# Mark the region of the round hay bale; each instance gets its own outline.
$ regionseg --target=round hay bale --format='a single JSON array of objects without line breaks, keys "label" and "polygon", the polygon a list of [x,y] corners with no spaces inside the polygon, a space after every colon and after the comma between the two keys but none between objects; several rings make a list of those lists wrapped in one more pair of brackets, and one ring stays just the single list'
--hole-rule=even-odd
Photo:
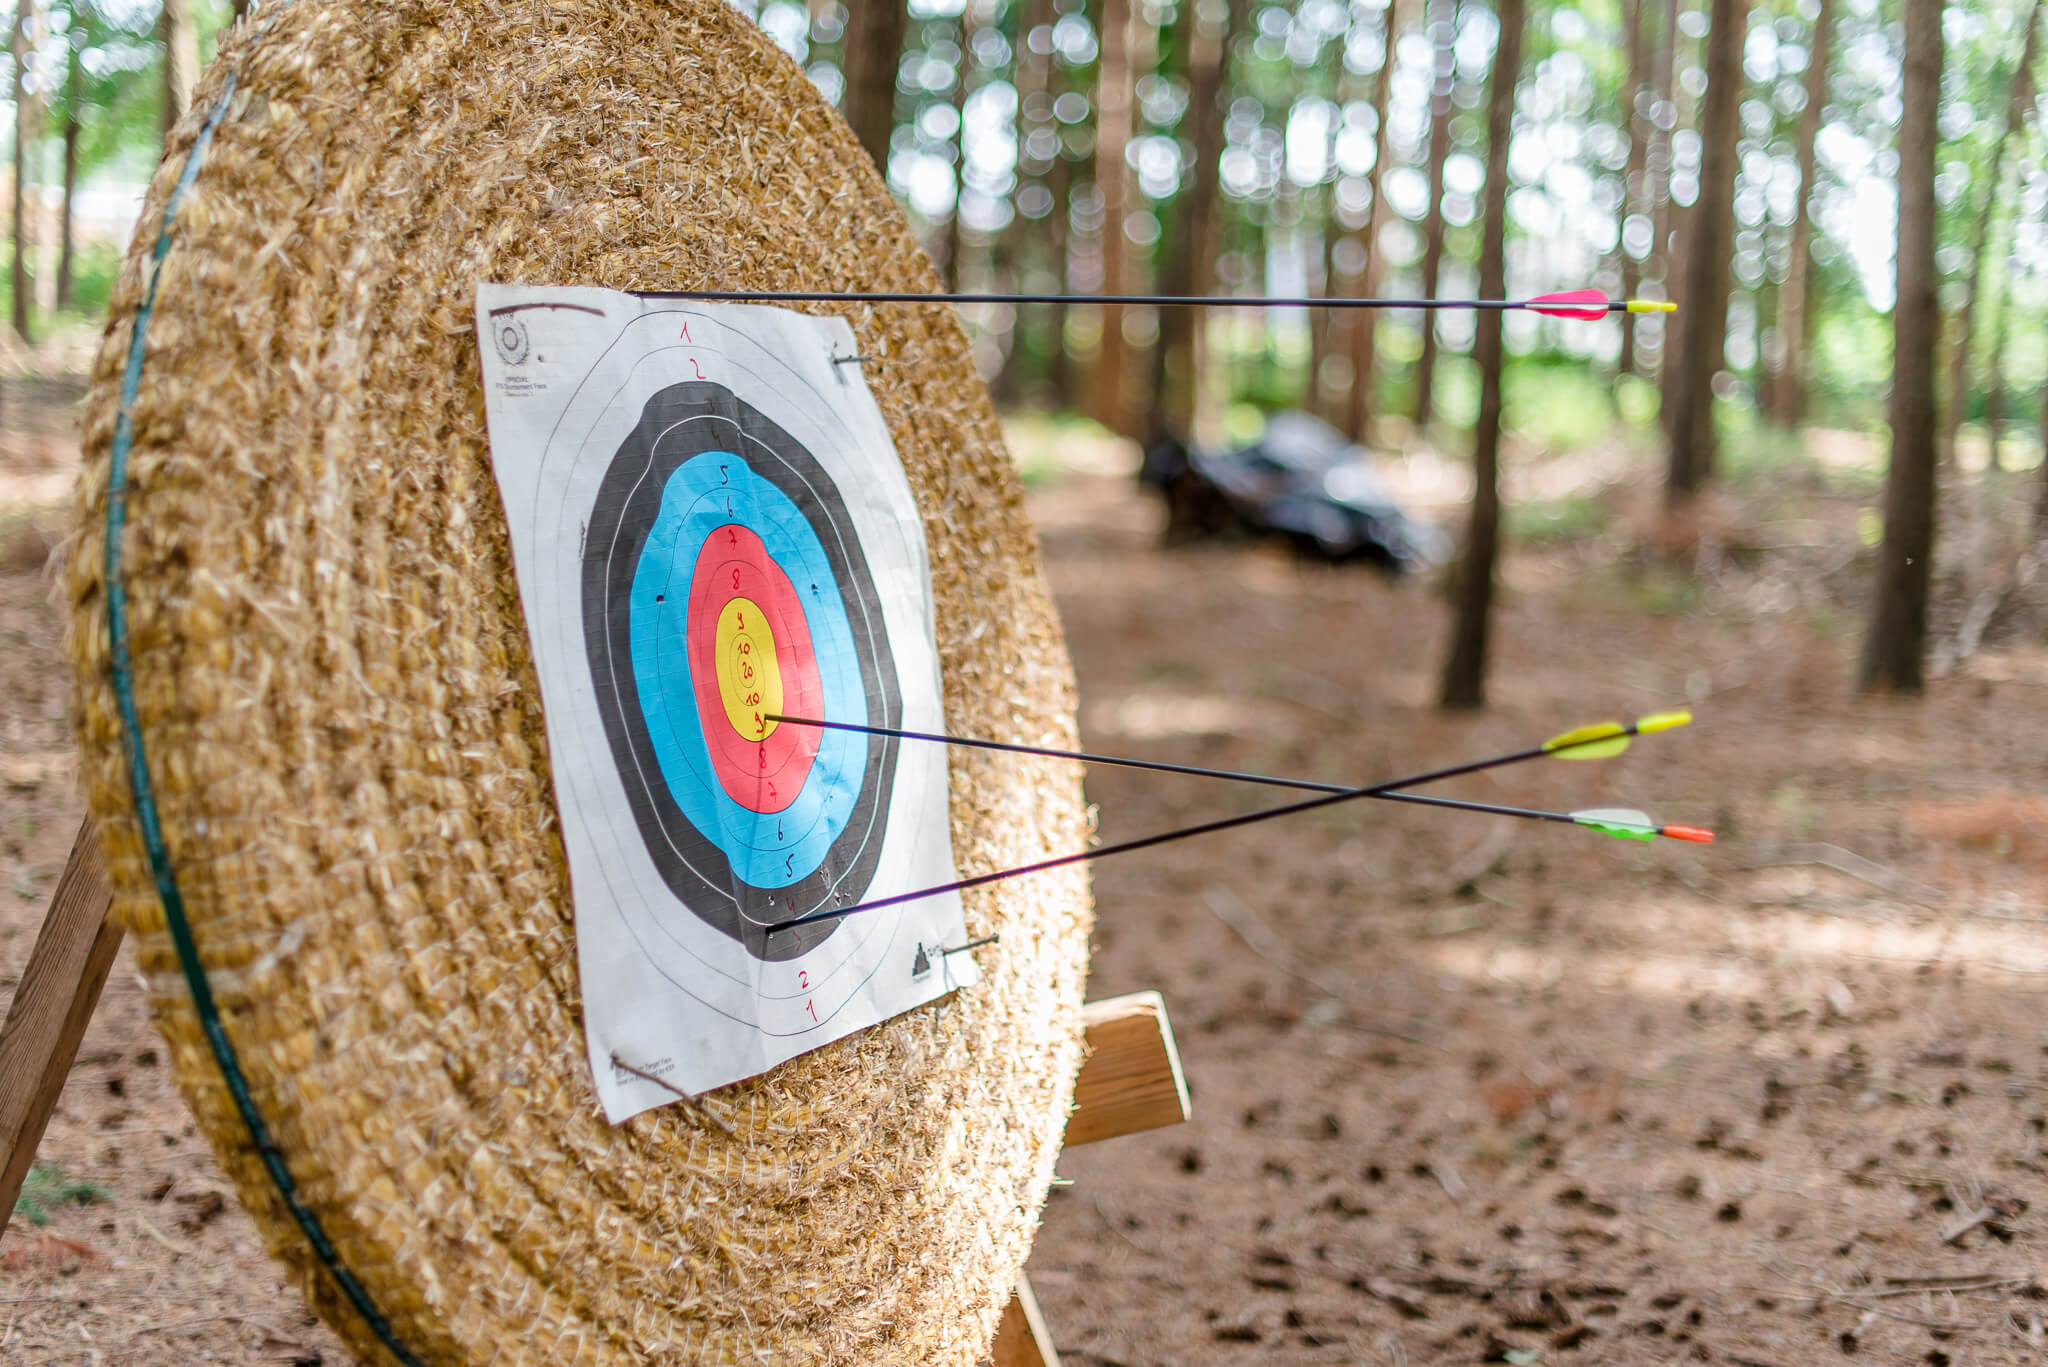
[{"label": "round hay bale", "polygon": [[[985,1352],[1048,1190],[1077,1068],[1090,901],[1078,869],[979,888],[964,898],[984,983],[713,1095],[730,1137],[682,1105],[606,1125],[585,1064],[569,896],[537,689],[487,446],[471,307],[479,280],[629,288],[932,290],[938,281],[869,161],[802,72],[724,0],[503,5],[477,0],[295,0],[238,28],[174,136],[119,282],[85,425],[86,467],[67,582],[88,799],[182,1089],[259,1225],[320,1312],[368,1361],[440,1363],[971,1363]],[[929,543],[946,710],[958,732],[1057,744],[1073,737],[1072,674],[995,417],[956,320],[945,306],[848,307],[875,395],[905,465]],[[106,552],[111,459],[123,378],[167,199],[189,160],[196,168],[173,213],[133,402],[120,561],[136,714],[169,861],[228,1036],[298,1194],[389,1335],[339,1292],[266,1170],[204,1038],[142,841],[111,670]],[[951,761],[952,840],[964,874],[1078,848],[1088,834],[1078,779],[1062,765],[967,753]]]}]

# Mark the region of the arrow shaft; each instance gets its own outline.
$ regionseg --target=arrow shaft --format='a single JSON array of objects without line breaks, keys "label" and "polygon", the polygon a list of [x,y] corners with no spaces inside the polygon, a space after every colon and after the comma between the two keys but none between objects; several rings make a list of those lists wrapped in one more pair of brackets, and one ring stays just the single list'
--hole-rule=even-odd
[{"label": "arrow shaft", "polygon": [[1077,761],[1100,765],[1179,774],[1326,793],[1344,793],[1352,791],[1351,785],[1339,784],[1120,756],[893,728],[764,713],[764,720],[817,728],[944,744],[957,747]]},{"label": "arrow shaft", "polygon": [[[1330,794],[1353,794],[1365,791],[1349,785],[1089,752],[1085,752],[967,737],[768,713],[762,719],[781,723],[943,744],[951,746],[1069,760],[1108,766],[1188,775]],[[1442,768],[1375,786],[1379,790],[1408,788],[1547,756],[1566,757],[1571,749],[1624,740],[1636,733],[1631,725],[1611,733],[1559,745],[1531,747],[1472,762]],[[1429,799],[1440,803],[1450,799]]]},{"label": "arrow shaft", "polygon": [[1375,795],[1369,788],[1319,796],[1238,816],[1220,819],[970,877],[914,891],[824,911],[768,926],[766,933],[770,935],[810,925],[1016,877],[1222,831]]},{"label": "arrow shaft", "polygon": [[[1322,307],[1345,309],[1476,310],[1508,310],[1547,306],[1539,300],[1419,299],[1341,297],[1034,294],[868,291],[638,291],[636,297],[648,299],[748,303],[824,302],[885,304],[904,303],[926,304],[1095,305],[1247,308]],[[1627,301],[1575,304],[1570,307],[1618,312],[1627,310]]]},{"label": "arrow shaft", "polygon": [[[1365,787],[1328,791],[1307,799],[1063,855],[845,907],[831,909],[767,926],[768,935],[1008,879],[1223,831],[1365,798],[1378,798],[1571,823],[1570,815],[1434,797],[1397,791],[1430,782],[1559,752],[1539,746],[1488,759],[1424,772]],[[829,723],[836,728],[949,743],[956,739],[939,734],[902,732],[847,723]],[[1065,758],[1082,758],[1077,752],[1060,752],[999,742],[969,742],[979,747]],[[1173,768],[1152,762],[1136,761],[1134,767]],[[1261,781],[1292,786],[1291,781],[1259,777]],[[1210,771],[1216,776],[1227,776],[1226,771]],[[801,719],[780,718],[806,725]],[[1106,763],[1117,757],[1101,757]]]}]

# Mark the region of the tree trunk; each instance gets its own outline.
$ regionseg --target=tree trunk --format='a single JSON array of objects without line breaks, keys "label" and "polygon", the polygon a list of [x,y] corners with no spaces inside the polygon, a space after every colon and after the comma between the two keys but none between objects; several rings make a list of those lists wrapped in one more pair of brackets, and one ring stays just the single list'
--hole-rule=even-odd
[{"label": "tree trunk", "polygon": [[[1129,294],[1129,247],[1123,222],[1128,214],[1125,155],[1133,127],[1131,37],[1136,18],[1131,0],[1103,0],[1098,84],[1095,177],[1103,214],[1100,239],[1102,295]],[[1101,326],[1090,405],[1094,418],[1113,431],[1126,433],[1130,424],[1124,394],[1129,352],[1123,336],[1124,308],[1105,305],[1100,308]]]},{"label": "tree trunk", "polygon": [[943,279],[949,292],[959,292],[963,289],[961,267],[964,240],[962,217],[962,201],[966,192],[966,143],[964,114],[973,49],[975,0],[965,0],[958,22],[959,57],[951,103],[956,118],[953,138],[955,197],[946,229]]},{"label": "tree trunk", "polygon": [[[1055,158],[1051,171],[1053,201],[1048,242],[1057,270],[1060,292],[1072,290],[1074,277],[1072,213],[1073,164],[1062,147]],[[1067,304],[1054,304],[1050,310],[1051,345],[1048,381],[1059,403],[1063,408],[1075,408],[1072,363],[1066,344],[1068,309]]]},{"label": "tree trunk", "polygon": [[[1326,297],[1332,293],[1337,273],[1332,254],[1337,227],[1334,185],[1309,189],[1303,196],[1304,228],[1312,224],[1315,271],[1306,282],[1308,295]],[[1337,338],[1337,309],[1313,308],[1308,311],[1311,343],[1307,379],[1302,407],[1333,423],[1342,419],[1327,398],[1325,372]],[[1341,109],[1341,99],[1334,103]]]},{"label": "tree trunk", "polygon": [[[1653,247],[1651,254],[1667,297],[1675,297],[1683,281],[1680,207],[1671,199],[1675,168],[1674,134],[1681,123],[1677,66],[1680,40],[1681,0],[1666,0],[1663,34],[1658,51],[1655,77],[1661,109],[1656,139],[1651,148],[1650,162],[1655,198],[1652,211]],[[1659,420],[1667,434],[1680,338],[1678,323],[1668,317],[1660,320],[1661,342],[1657,377],[1660,397]]]},{"label": "tree trunk", "polygon": [[1885,496],[1884,527],[1870,621],[1859,667],[1859,689],[1916,695],[1922,693],[1927,600],[1935,532],[1937,414],[1934,375],[1938,331],[1935,176],[1943,47],[1942,0],[1904,0],[1903,117],[1897,134],[1899,215],[1897,242],[1897,296],[1894,311],[1894,375],[1889,409],[1893,436]]},{"label": "tree trunk", "polygon": [[31,245],[27,212],[28,152],[39,134],[37,101],[27,88],[26,74],[36,47],[40,17],[34,0],[18,0],[10,46],[13,62],[11,94],[16,114],[12,175],[11,216],[12,252],[11,270],[12,326],[24,343],[32,342],[30,311],[33,283],[27,264]]},{"label": "tree trunk", "polygon": [[1712,0],[1707,56],[1707,89],[1700,123],[1703,143],[1699,196],[1692,210],[1681,311],[1680,373],[1675,376],[1666,495],[1672,505],[1687,501],[1711,476],[1714,468],[1713,383],[1725,353],[1739,108],[1745,82],[1741,62],[1748,0]]},{"label": "tree trunk", "polygon": [[2036,545],[2048,542],[2048,383],[2043,384],[2038,434],[2044,455],[2037,469],[2037,485],[2032,534]]},{"label": "tree trunk", "polygon": [[[1374,160],[1367,177],[1370,201],[1367,224],[1361,229],[1361,244],[1365,250],[1365,268],[1360,292],[1366,297],[1376,297],[1385,275],[1377,236],[1385,222],[1382,190],[1385,164],[1389,154],[1388,120],[1398,37],[1401,0],[1390,0],[1382,12],[1385,29],[1382,64],[1375,78],[1372,99],[1375,116]],[[1372,391],[1376,367],[1376,326],[1378,309],[1350,310],[1352,382],[1348,432],[1354,441],[1365,443],[1373,412]]]},{"label": "tree trunk", "polygon": [[[1478,315],[1474,350],[1481,372],[1480,404],[1474,444],[1475,487],[1469,525],[1457,573],[1452,644],[1445,664],[1439,700],[1444,708],[1484,707],[1488,640],[1499,531],[1498,460],[1502,415],[1503,341],[1501,312],[1486,309]],[[1505,231],[1508,147],[1520,69],[1524,21],[1524,0],[1497,0],[1499,39],[1489,80],[1487,164],[1479,286],[1483,298],[1505,296]]]},{"label": "tree trunk", "polygon": [[[1225,103],[1231,52],[1246,21],[1249,0],[1230,0],[1221,34],[1200,23],[1198,5],[1185,12],[1193,30],[1190,50],[1188,115],[1194,161],[1183,187],[1172,239],[1162,243],[1161,295],[1205,295],[1212,289],[1217,246],[1215,229],[1218,162],[1224,145]],[[1153,353],[1150,393],[1152,397],[1146,436],[1147,448],[1168,437],[1192,440],[1198,385],[1195,334],[1207,317],[1203,309],[1183,307],[1161,309],[1158,340]]]},{"label": "tree trunk", "polygon": [[199,75],[197,39],[191,0],[163,0],[160,24],[162,38],[165,44],[165,96],[162,113],[162,127],[167,134],[190,106]]},{"label": "tree trunk", "polygon": [[2011,311],[2009,280],[2006,272],[2001,268],[1994,285],[1992,297],[1997,306],[1985,374],[1985,428],[1988,446],[1988,468],[1994,471],[2004,470],[2000,452],[1999,436],[2004,417],[2004,366]]},{"label": "tree trunk", "polygon": [[[1437,295],[1445,243],[1445,223],[1442,210],[1444,171],[1449,149],[1455,78],[1455,0],[1429,0],[1428,23],[1435,52],[1427,172],[1429,206],[1425,221],[1425,246],[1422,264],[1422,295],[1428,299]],[[1424,312],[1420,321],[1422,345],[1415,372],[1414,419],[1417,430],[1428,427],[1433,417],[1433,390],[1438,344],[1434,312]]]},{"label": "tree trunk", "polygon": [[[1012,5],[1009,10],[1018,31],[1012,36],[1013,80],[1017,94],[1015,125],[1017,191],[1013,198],[1013,216],[1003,235],[1013,290],[1023,292],[1029,261],[1045,262],[1050,246],[1050,217],[1031,221],[1019,209],[1026,188],[1027,142],[1035,126],[1027,111],[1048,90],[1051,58],[1029,48],[1032,33],[1053,22],[1052,0],[1029,0],[1029,5]],[[1032,330],[1027,320],[1039,316],[1039,306],[1022,306],[1013,313],[1004,364],[992,387],[999,401],[1014,401],[1023,389],[1023,363],[1027,348],[1024,342]],[[1047,165],[1040,182],[1050,196],[1052,167],[1060,159],[1056,149],[1052,163]],[[1030,226],[1034,222],[1045,225],[1035,229]],[[1057,255],[1051,258],[1057,270]]]},{"label": "tree trunk", "polygon": [[1772,375],[1767,411],[1776,423],[1789,429],[1804,420],[1810,382],[1811,310],[1816,297],[1811,256],[1817,137],[1827,96],[1827,73],[1831,47],[1832,0],[1819,0],[1805,76],[1805,102],[1796,132],[1799,202],[1788,253],[1787,275],[1781,287],[1777,333],[1780,360]]},{"label": "tree trunk", "polygon": [[78,146],[81,129],[78,121],[80,52],[85,39],[85,17],[75,3],[70,12],[70,26],[66,38],[66,65],[64,85],[62,192],[59,221],[59,253],[55,289],[55,304],[61,310],[74,305],[75,245],[74,206],[78,172]]},{"label": "tree trunk", "polygon": [[886,177],[891,138],[894,130],[896,88],[907,24],[907,0],[851,0],[842,42],[842,68],[844,84],[840,110],[868,154]]},{"label": "tree trunk", "polygon": [[1947,369],[1946,406],[1939,445],[1940,459],[1952,461],[1957,438],[1967,409],[1970,354],[1973,348],[1975,314],[1997,204],[2002,186],[2004,153],[2033,103],[2031,72],[2036,52],[2042,4],[2037,0],[2030,10],[2019,65],[2011,82],[2004,126],[1991,151],[1982,201],[1976,215],[1971,242],[1971,258],[1954,321]]},{"label": "tree trunk", "polygon": [[[1623,127],[1629,143],[1620,208],[1618,249],[1622,298],[1635,298],[1640,282],[1640,264],[1628,249],[1626,228],[1630,220],[1649,205],[1647,170],[1649,133],[1653,126],[1646,114],[1648,75],[1643,13],[1645,0],[1624,0],[1624,39],[1627,73]],[[1636,369],[1635,342],[1637,314],[1621,314],[1621,336],[1616,368],[1618,374],[1632,374]]]}]

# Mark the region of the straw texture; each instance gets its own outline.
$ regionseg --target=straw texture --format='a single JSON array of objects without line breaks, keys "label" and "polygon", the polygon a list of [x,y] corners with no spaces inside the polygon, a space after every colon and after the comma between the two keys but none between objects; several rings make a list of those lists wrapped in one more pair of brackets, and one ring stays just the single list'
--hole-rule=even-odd
[{"label": "straw texture", "polygon": [[[229,1034],[304,1198],[408,1349],[428,1363],[972,1363],[983,1355],[1034,1230],[1071,1098],[1090,910],[1078,869],[975,889],[964,899],[984,984],[710,1097],[731,1137],[679,1105],[609,1128],[600,1116],[583,1057],[571,914],[536,686],[487,450],[471,306],[477,280],[647,288],[934,290],[934,275],[857,143],[795,66],[723,0],[530,4],[295,1],[235,32],[169,148],[120,279],[85,425],[86,466],[67,584],[88,798],[182,1086],[241,1194],[317,1309],[371,1362],[392,1361],[315,1263],[262,1171],[201,1038],[143,855],[109,680],[104,552],[107,460],[125,357],[165,196],[230,68],[236,95],[174,223],[134,416],[124,564],[139,716],[171,857]],[[877,399],[905,464],[930,545],[948,723],[960,733],[1071,746],[1072,677],[997,423],[950,309],[847,306]],[[964,753],[951,764],[953,841],[963,874],[1077,848],[1088,836],[1078,779],[1056,762]]]}]

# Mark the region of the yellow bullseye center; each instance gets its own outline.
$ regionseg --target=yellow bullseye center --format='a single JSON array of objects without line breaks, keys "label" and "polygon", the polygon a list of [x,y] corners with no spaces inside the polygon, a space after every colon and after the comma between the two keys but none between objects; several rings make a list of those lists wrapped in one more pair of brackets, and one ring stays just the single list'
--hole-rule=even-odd
[{"label": "yellow bullseye center", "polygon": [[740,735],[750,740],[764,740],[774,733],[778,723],[766,719],[766,715],[780,713],[783,706],[783,693],[773,632],[766,617],[752,600],[737,596],[726,603],[719,616],[716,637],[716,665],[720,696],[730,725]]}]

